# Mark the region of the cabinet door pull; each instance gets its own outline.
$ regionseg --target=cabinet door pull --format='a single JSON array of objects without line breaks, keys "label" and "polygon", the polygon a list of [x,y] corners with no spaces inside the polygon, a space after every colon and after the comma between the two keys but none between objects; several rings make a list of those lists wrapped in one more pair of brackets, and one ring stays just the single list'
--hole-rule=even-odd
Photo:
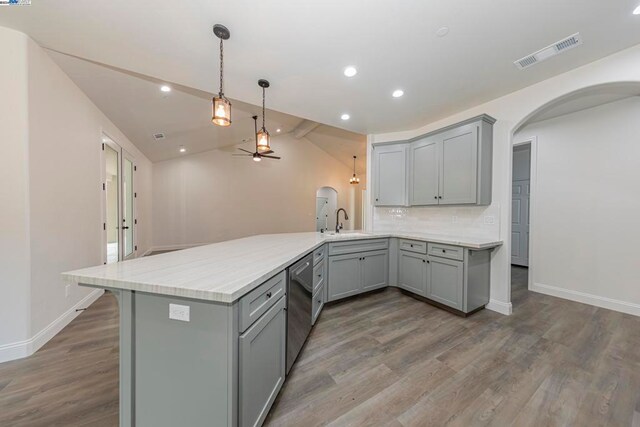
[{"label": "cabinet door pull", "polygon": [[267,298],[271,298],[272,294],[273,293],[269,292],[266,294]]}]

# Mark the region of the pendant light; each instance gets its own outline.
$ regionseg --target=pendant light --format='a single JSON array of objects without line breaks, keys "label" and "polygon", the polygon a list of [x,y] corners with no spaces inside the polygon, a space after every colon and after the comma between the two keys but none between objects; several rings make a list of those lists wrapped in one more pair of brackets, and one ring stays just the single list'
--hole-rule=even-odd
[{"label": "pendant light", "polygon": [[350,178],[349,183],[352,184],[356,185],[359,184],[360,181],[358,177],[356,177],[355,162],[356,164],[356,156],[353,156],[353,161],[354,165],[353,170],[353,176]]},{"label": "pendant light", "polygon": [[229,126],[231,123],[231,102],[224,96],[223,89],[223,41],[230,39],[230,32],[226,27],[220,24],[216,24],[213,28],[213,31],[216,37],[220,38],[220,83],[218,95],[213,97],[212,102],[212,122],[219,126]]},{"label": "pendant light", "polygon": [[258,152],[270,151],[270,135],[265,126],[265,89],[269,87],[270,83],[264,79],[259,79],[258,84],[262,89],[262,128],[258,131],[256,135],[257,139],[257,148]]}]

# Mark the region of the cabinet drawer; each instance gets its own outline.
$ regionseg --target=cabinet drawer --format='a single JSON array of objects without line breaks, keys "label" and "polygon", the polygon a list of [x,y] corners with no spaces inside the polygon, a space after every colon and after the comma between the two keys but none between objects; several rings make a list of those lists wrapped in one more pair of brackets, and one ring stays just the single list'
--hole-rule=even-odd
[{"label": "cabinet drawer", "polygon": [[425,242],[411,240],[403,239],[399,239],[399,249],[423,254],[427,254],[427,243]]},{"label": "cabinet drawer", "polygon": [[285,294],[286,278],[286,272],[282,271],[275,276],[265,282],[242,298],[239,303],[240,327],[240,332],[242,333],[280,299]]},{"label": "cabinet drawer", "polygon": [[366,239],[368,240],[363,240],[339,242],[329,243],[329,255],[339,255],[360,252],[388,249],[388,239]]},{"label": "cabinet drawer", "polygon": [[315,293],[320,287],[324,286],[325,280],[325,261],[323,260],[313,267],[313,292]]},{"label": "cabinet drawer", "polygon": [[316,291],[313,297],[312,306],[312,325],[315,323],[321,312],[325,302],[325,287],[324,282]]},{"label": "cabinet drawer", "polygon": [[326,252],[326,244],[315,249],[313,253],[313,261],[314,265],[317,265],[320,261],[324,259]]},{"label": "cabinet drawer", "polygon": [[441,257],[462,261],[464,257],[464,248],[457,246],[443,244],[429,243],[428,246],[428,254],[432,256],[436,256]]}]

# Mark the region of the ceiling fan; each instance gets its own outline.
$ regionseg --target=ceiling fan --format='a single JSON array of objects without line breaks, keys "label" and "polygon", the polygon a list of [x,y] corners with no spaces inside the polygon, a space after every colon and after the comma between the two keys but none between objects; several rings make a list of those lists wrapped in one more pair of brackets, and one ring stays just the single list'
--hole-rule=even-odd
[{"label": "ceiling fan", "polygon": [[258,149],[257,134],[257,120],[258,116],[253,116],[254,123],[254,127],[255,131],[254,135],[256,135],[256,152],[251,152],[242,148],[238,148],[238,150],[242,151],[247,154],[233,154],[233,156],[251,156],[255,162],[259,162],[263,158],[275,159],[279,160],[281,157],[269,155],[275,152],[272,150],[264,151],[260,152]]}]

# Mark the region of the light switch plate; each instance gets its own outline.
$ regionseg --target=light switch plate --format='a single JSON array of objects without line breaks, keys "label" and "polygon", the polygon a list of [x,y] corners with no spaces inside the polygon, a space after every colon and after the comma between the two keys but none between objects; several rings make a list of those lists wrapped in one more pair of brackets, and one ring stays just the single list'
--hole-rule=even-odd
[{"label": "light switch plate", "polygon": [[190,321],[190,306],[185,305],[173,304],[169,304],[169,317],[170,319],[188,322]]}]

